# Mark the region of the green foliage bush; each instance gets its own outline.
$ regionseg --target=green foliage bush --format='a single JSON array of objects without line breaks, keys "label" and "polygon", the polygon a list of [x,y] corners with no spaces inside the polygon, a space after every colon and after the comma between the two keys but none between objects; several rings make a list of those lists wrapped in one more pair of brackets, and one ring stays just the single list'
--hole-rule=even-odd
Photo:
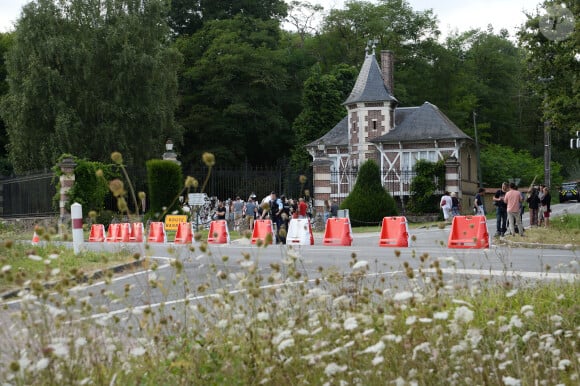
[{"label": "green foliage bush", "polygon": [[[423,213],[434,213],[438,212],[439,197],[434,194],[438,189],[442,189],[445,179],[445,168],[444,159],[435,163],[424,160],[418,160],[414,168],[416,174],[411,183],[410,188],[411,196],[407,208],[410,213],[422,214]],[[437,178],[439,185],[435,182]]]},{"label": "green foliage bush", "polygon": [[[509,147],[496,144],[489,144],[481,151],[481,164],[484,186],[500,187],[502,182],[507,181],[513,178],[520,178],[520,186],[528,186],[536,176],[536,183],[544,182],[544,161],[542,157],[535,158],[526,150],[515,151]],[[551,162],[551,166],[552,186],[558,186],[562,181],[561,174],[561,165],[555,162]]]},{"label": "green foliage bush", "polygon": [[155,219],[164,212],[170,213],[178,209],[179,201],[176,199],[179,195],[183,187],[183,180],[181,166],[171,161],[154,159],[146,162],[147,170],[147,176],[149,192],[149,212]]},{"label": "green foliage bush", "polygon": [[385,190],[381,184],[379,166],[373,161],[368,159],[361,167],[358,174],[356,183],[352,191],[348,196],[341,204],[341,209],[348,209],[352,226],[363,226],[373,224],[379,224],[385,216],[392,216],[398,213],[395,201],[389,193]]}]

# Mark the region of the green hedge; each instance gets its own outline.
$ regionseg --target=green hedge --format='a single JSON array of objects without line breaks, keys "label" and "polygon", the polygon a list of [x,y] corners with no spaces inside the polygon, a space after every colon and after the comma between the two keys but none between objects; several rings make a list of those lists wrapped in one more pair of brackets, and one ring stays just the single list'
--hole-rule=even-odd
[{"label": "green hedge", "polygon": [[172,161],[162,160],[150,160],[146,162],[147,170],[147,175],[149,194],[149,213],[151,218],[155,218],[159,220],[164,220],[158,217],[164,212],[169,213],[179,209],[179,200],[176,199],[183,189],[183,177],[181,167]]}]

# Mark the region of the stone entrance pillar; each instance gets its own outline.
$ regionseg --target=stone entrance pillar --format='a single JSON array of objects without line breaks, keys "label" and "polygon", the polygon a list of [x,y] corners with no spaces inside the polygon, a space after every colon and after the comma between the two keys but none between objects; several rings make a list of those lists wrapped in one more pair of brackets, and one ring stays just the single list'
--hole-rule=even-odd
[{"label": "stone entrance pillar", "polygon": [[317,215],[323,215],[324,211],[324,201],[330,199],[331,193],[331,172],[330,168],[333,163],[328,157],[322,157],[312,161],[313,171],[314,203]]},{"label": "stone entrance pillar", "polygon": [[455,192],[460,199],[462,195],[461,193],[460,168],[460,164],[456,158],[452,156],[448,158],[445,162],[445,190],[451,193]]},{"label": "stone entrance pillar", "polygon": [[59,234],[64,234],[66,225],[70,222],[70,212],[66,208],[69,198],[68,193],[74,184],[75,178],[74,169],[76,164],[72,158],[64,158],[58,166],[60,167],[62,173],[60,177],[60,189],[59,193],[60,195],[59,206],[60,210],[59,227]]}]

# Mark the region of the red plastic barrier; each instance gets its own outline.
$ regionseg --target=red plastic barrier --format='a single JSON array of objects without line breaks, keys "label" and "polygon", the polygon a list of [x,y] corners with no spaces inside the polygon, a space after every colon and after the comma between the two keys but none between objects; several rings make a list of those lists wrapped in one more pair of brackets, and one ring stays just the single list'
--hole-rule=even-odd
[{"label": "red plastic barrier", "polygon": [[323,242],[324,245],[337,246],[350,246],[353,240],[351,230],[350,222],[348,218],[329,218],[326,223],[325,232]]},{"label": "red plastic barrier", "polygon": [[227,224],[227,220],[215,220],[210,223],[210,228],[209,230],[207,242],[211,244],[224,244],[229,243],[229,233]]},{"label": "red plastic barrier", "polygon": [[89,236],[89,242],[101,242],[105,241],[105,229],[103,224],[92,224]]},{"label": "red plastic barrier", "polygon": [[131,233],[131,224],[129,223],[122,223],[118,225],[120,225],[120,229],[117,240],[115,241],[124,242],[128,242],[130,241]]},{"label": "red plastic barrier", "polygon": [[131,224],[132,225],[130,241],[135,242],[143,242],[144,227],[142,222],[136,222]]},{"label": "red plastic barrier", "polygon": [[120,230],[120,224],[118,223],[111,223],[108,228],[107,231],[107,235],[105,239],[106,242],[117,242],[119,238]]},{"label": "red plastic barrier", "polygon": [[382,223],[379,246],[384,247],[408,247],[408,241],[409,235],[408,230],[407,219],[403,215],[398,217],[384,217]]},{"label": "red plastic barrier", "polygon": [[268,235],[271,235],[270,243],[274,240],[273,225],[271,220],[265,220],[261,219],[254,221],[254,227],[252,236],[251,243],[255,245],[258,240],[265,242]]},{"label": "red plastic barrier", "polygon": [[174,243],[179,244],[188,244],[192,243],[193,239],[193,233],[191,224],[187,222],[183,223],[179,223],[178,226],[175,236]]},{"label": "red plastic barrier", "polygon": [[151,222],[147,241],[150,243],[165,243],[166,241],[166,236],[164,224],[163,222]]},{"label": "red plastic barrier", "polygon": [[489,235],[485,216],[454,216],[452,226],[448,241],[448,248],[467,248],[476,249],[489,248]]}]

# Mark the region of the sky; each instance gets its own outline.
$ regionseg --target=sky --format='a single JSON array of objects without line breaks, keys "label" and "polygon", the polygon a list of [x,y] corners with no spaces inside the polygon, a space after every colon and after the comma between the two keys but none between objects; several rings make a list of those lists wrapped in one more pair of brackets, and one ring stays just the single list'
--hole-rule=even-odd
[{"label": "sky", "polygon": [[[513,37],[517,27],[525,21],[523,10],[533,11],[541,0],[406,0],[415,11],[419,11],[432,8],[439,19],[439,28],[445,36],[451,31],[457,30],[461,32],[474,28],[486,29],[488,24],[492,24],[496,32],[503,28],[507,29]],[[5,32],[13,30],[13,24],[18,19],[22,6],[31,0],[0,0],[0,32]],[[321,4],[327,11],[333,8],[342,8],[345,2],[344,0],[307,0],[311,3]]]}]

